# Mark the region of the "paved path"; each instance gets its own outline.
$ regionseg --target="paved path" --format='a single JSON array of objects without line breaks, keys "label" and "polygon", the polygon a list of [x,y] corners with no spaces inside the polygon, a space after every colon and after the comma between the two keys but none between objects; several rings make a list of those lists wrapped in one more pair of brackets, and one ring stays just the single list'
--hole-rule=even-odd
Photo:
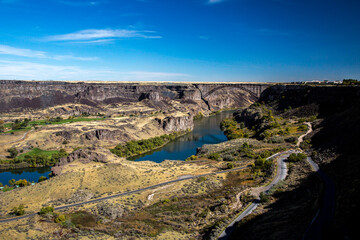
[{"label": "paved path", "polygon": [[[281,180],[285,180],[287,173],[287,169],[285,161],[291,153],[294,153],[298,151],[292,150],[291,150],[279,153],[273,155],[266,159],[277,157],[277,166],[278,166],[276,175],[272,181],[269,185],[257,188],[251,192],[257,196],[255,197],[259,197],[260,193],[263,192],[268,193],[269,190]],[[240,222],[244,217],[252,213],[253,209],[254,211],[260,203],[259,199],[257,199],[252,203],[237,217],[232,221],[220,235],[218,239],[220,240],[224,240],[229,238],[230,234],[234,231],[236,227],[236,223]]]},{"label": "paved path", "polygon": [[[179,182],[200,177],[214,175],[231,172],[241,170],[248,168],[249,167],[238,167],[240,168],[235,168],[221,171],[217,172],[210,173],[198,175],[193,176],[189,175],[182,178],[177,179],[143,188],[131,191],[129,191],[105,197],[94,199],[88,201],[77,203],[62,206],[53,208],[56,210],[62,210],[67,208],[79,206],[83,205],[102,201],[110,199],[128,195],[139,193],[147,190],[156,188],[173,183]],[[32,213],[34,214],[30,214],[19,217],[8,219],[2,219],[1,218],[0,223],[5,223],[15,221],[26,218],[31,217],[37,214],[38,213]]]}]

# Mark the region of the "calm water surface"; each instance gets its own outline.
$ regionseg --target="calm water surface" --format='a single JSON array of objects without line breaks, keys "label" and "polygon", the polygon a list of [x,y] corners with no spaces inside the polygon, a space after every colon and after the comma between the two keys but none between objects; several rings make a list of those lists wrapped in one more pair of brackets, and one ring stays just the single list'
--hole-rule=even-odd
[{"label": "calm water surface", "polygon": [[190,156],[196,154],[197,148],[205,144],[215,144],[227,141],[227,139],[223,132],[220,128],[220,123],[223,119],[227,118],[232,117],[234,111],[227,111],[205,118],[199,119],[194,121],[194,130],[191,132],[181,137],[180,137],[161,148],[149,153],[137,156],[130,159],[130,160],[141,161],[145,161],[147,160],[157,162],[161,162],[165,160],[184,160]]},{"label": "calm water surface", "polygon": [[51,171],[50,172],[50,167],[40,167],[38,168],[23,168],[7,170],[0,170],[0,182],[4,185],[9,185],[9,180],[13,179],[17,180],[21,179],[25,179],[28,181],[33,182],[31,181],[37,182],[40,176],[43,176],[48,177],[48,175]]}]

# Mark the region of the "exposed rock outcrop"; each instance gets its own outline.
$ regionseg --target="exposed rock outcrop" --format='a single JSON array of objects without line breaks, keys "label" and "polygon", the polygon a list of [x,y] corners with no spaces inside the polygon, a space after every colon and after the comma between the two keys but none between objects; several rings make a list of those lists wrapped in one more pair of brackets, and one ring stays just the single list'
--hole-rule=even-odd
[{"label": "exposed rock outcrop", "polygon": [[162,119],[158,119],[159,124],[161,125],[165,132],[171,133],[177,131],[175,132],[183,131],[192,130],[194,126],[193,121],[193,116],[191,115],[188,116],[174,117],[173,116],[167,117],[161,120]]},{"label": "exposed rock outcrop", "polygon": [[58,175],[60,174],[62,170],[62,166],[78,160],[83,163],[96,162],[100,162],[104,163],[108,162],[108,158],[112,155],[110,151],[107,149],[98,147],[98,148],[92,147],[94,148],[87,148],[75,150],[66,157],[60,159],[60,160],[56,165],[56,166],[51,168],[53,175]]}]

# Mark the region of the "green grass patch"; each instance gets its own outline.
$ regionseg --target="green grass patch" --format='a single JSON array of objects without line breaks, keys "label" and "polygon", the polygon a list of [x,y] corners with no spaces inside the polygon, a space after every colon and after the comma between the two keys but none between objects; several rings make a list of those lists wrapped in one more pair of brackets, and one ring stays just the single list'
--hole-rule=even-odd
[{"label": "green grass patch", "polygon": [[31,156],[42,155],[48,157],[46,158],[51,158],[53,154],[60,152],[57,150],[47,151],[49,150],[42,150],[38,148],[33,148],[32,150],[26,153],[24,153],[18,156],[17,157],[18,160],[23,161],[25,160],[25,156],[27,155]]}]

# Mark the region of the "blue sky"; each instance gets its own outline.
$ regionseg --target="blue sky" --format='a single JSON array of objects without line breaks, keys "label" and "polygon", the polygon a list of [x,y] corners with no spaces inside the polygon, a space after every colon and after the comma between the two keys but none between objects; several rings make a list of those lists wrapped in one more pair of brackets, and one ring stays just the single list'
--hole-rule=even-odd
[{"label": "blue sky", "polygon": [[318,79],[327,79],[360,78],[360,2],[355,0],[178,0],[0,0],[0,79],[49,80],[173,81],[300,81]]}]

